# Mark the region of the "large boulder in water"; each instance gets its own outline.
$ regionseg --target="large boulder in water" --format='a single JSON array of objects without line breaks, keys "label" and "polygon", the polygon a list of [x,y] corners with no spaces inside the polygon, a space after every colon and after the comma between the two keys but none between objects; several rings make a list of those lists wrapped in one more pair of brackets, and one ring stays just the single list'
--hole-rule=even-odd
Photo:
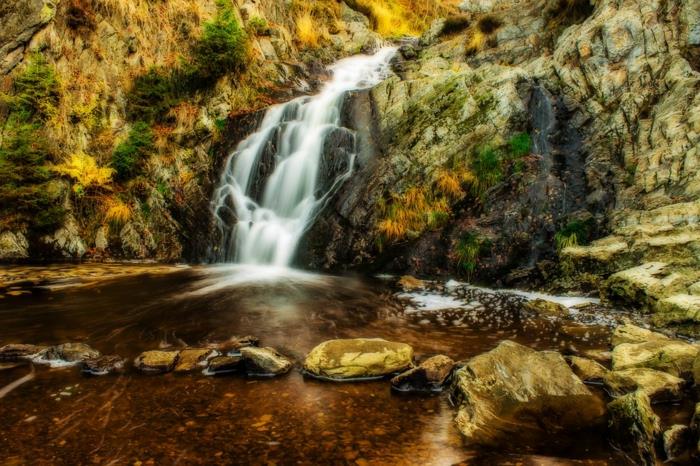
[{"label": "large boulder in water", "polygon": [[403,371],[411,367],[413,358],[413,348],[407,344],[388,341],[383,339],[371,339],[360,338],[356,339],[344,339],[330,340],[322,343],[313,349],[307,356],[304,363],[304,370],[311,375],[318,377],[338,380],[379,377]]},{"label": "large boulder in water", "polygon": [[594,395],[572,371],[559,353],[546,351],[539,352],[511,341],[504,341],[491,351],[473,358],[454,374],[453,396],[459,404],[456,420],[458,428],[470,443],[485,445],[495,445],[516,440],[531,444],[555,432],[585,429],[600,421],[604,413],[603,402]]}]

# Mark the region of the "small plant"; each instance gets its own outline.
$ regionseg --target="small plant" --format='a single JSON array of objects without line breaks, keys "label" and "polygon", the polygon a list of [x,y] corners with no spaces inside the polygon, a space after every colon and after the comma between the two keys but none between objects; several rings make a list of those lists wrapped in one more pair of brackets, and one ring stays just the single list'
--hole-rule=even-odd
[{"label": "small plant", "polygon": [[295,18],[295,24],[297,37],[300,43],[305,46],[311,48],[315,48],[319,47],[322,37],[321,31],[317,25],[314,18],[309,10],[305,10]]},{"label": "small plant", "polygon": [[117,227],[122,226],[132,218],[133,213],[130,207],[121,200],[115,197],[110,197],[104,202],[105,220],[108,223]]},{"label": "small plant", "polygon": [[441,170],[436,177],[435,186],[438,192],[451,199],[458,199],[464,196],[464,192],[462,188],[462,180],[458,173]]},{"label": "small plant", "polygon": [[487,239],[473,232],[464,232],[457,243],[454,251],[458,266],[470,277],[476,272],[478,265],[478,260],[490,243]]},{"label": "small plant", "polygon": [[248,22],[248,26],[253,33],[257,35],[270,35],[270,29],[267,21],[263,18],[259,16],[253,16]]},{"label": "small plant", "polygon": [[530,154],[532,142],[530,135],[527,133],[519,133],[510,138],[508,144],[511,158],[514,159],[521,158]]},{"label": "small plant", "polygon": [[471,184],[472,188],[472,194],[482,200],[487,190],[499,183],[503,175],[501,163],[502,159],[500,152],[492,147],[487,146],[478,150],[471,164],[474,178]]},{"label": "small plant", "polygon": [[148,157],[154,150],[154,135],[147,123],[141,121],[134,124],[126,140],[119,144],[114,151],[112,157],[112,166],[116,173],[116,178],[121,181],[127,180],[136,175],[140,166],[142,161]]},{"label": "small plant", "polygon": [[556,233],[555,238],[555,242],[558,252],[568,247],[571,247],[588,244],[592,231],[593,223],[592,219],[584,221],[580,220],[575,220],[568,223],[563,229]]}]

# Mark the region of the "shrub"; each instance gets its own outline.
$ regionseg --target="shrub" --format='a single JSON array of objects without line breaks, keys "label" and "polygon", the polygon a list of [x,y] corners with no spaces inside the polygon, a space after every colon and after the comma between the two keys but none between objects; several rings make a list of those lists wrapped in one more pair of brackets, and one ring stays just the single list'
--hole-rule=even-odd
[{"label": "shrub", "polygon": [[246,36],[238,23],[234,11],[229,2],[222,0],[217,0],[218,13],[212,21],[204,24],[203,35],[194,48],[194,64],[201,78],[217,78],[229,72],[244,68],[247,51]]},{"label": "shrub", "polygon": [[312,48],[317,48],[320,44],[322,35],[320,30],[316,23],[317,23],[311,14],[308,10],[301,13],[295,20],[296,33],[299,41],[304,46]]},{"label": "shrub", "polygon": [[483,254],[485,250],[490,244],[488,240],[480,235],[472,232],[464,232],[458,242],[454,251],[458,267],[462,269],[470,278],[477,269],[479,257]]},{"label": "shrub", "polygon": [[555,238],[556,249],[560,251],[568,247],[588,244],[592,233],[593,226],[593,222],[592,218],[587,220],[575,220],[568,223],[563,229],[556,233]]},{"label": "shrub", "polygon": [[472,162],[471,167],[473,172],[474,178],[472,182],[472,193],[475,197],[482,198],[488,189],[499,183],[503,175],[501,163],[502,159],[500,152],[492,147],[487,146],[478,150]]},{"label": "shrub", "polygon": [[126,140],[119,144],[114,151],[112,157],[112,166],[115,170],[117,179],[122,180],[128,180],[137,174],[143,160],[147,158],[152,152],[154,148],[154,135],[147,123],[141,121],[134,124]]},{"label": "shrub", "polygon": [[133,215],[133,213],[130,207],[120,199],[113,197],[109,197],[104,203],[105,221],[117,227],[123,225],[131,219]]},{"label": "shrub", "polygon": [[132,88],[127,97],[127,113],[129,118],[133,120],[154,121],[162,120],[171,108],[181,100],[181,88],[182,82],[178,77],[182,78],[177,71],[168,72],[160,68],[151,68],[147,73],[136,78]]},{"label": "shrub", "polygon": [[8,107],[10,114],[14,114],[15,119],[20,122],[39,121],[45,121],[55,113],[56,106],[60,97],[60,84],[53,68],[49,66],[41,54],[37,53],[31,56],[25,68],[13,81],[13,94],[3,98]]},{"label": "shrub", "polygon": [[73,188],[74,192],[78,193],[82,193],[92,188],[100,188],[109,185],[111,182],[114,169],[107,167],[100,167],[92,156],[79,152],[72,155],[69,160],[59,165],[52,167],[54,172],[71,177],[75,182]]},{"label": "shrub", "polygon": [[515,159],[523,157],[529,155],[531,150],[532,141],[530,135],[527,133],[519,133],[510,138],[508,143],[510,151],[511,158]]}]

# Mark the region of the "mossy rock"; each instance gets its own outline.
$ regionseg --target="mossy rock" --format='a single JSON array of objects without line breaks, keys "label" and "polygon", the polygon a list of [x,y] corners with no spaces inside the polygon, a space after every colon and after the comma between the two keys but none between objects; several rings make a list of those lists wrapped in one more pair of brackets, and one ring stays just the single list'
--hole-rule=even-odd
[{"label": "mossy rock", "polygon": [[631,456],[635,464],[651,466],[656,464],[655,442],[660,432],[660,421],[652,409],[649,397],[643,391],[639,390],[616,399],[608,404],[610,434],[613,441],[617,446]]}]

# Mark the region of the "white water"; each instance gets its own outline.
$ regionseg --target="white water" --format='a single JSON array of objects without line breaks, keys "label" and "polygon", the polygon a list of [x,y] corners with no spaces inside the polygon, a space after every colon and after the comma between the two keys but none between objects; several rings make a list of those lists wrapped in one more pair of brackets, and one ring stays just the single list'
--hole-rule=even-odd
[{"label": "white water", "polygon": [[[354,134],[352,147],[343,154],[348,157],[343,165],[331,160],[334,166],[343,166],[347,169],[330,183],[321,179],[320,169],[328,136],[341,128],[341,112],[346,94],[350,91],[372,87],[390,75],[390,61],[395,52],[394,48],[383,48],[372,56],[360,55],[340,61],[330,68],[332,76],[318,95],[296,99],[288,103],[270,107],[257,131],[242,142],[227,161],[219,186],[214,195],[213,204],[215,218],[222,235],[222,242],[217,253],[218,261],[252,264],[290,265],[300,239],[326,201],[352,173],[355,157]],[[269,163],[269,151],[273,151],[272,161],[274,168],[265,181],[259,179],[260,163]],[[320,192],[323,180],[325,186],[331,186],[324,192]]]}]

